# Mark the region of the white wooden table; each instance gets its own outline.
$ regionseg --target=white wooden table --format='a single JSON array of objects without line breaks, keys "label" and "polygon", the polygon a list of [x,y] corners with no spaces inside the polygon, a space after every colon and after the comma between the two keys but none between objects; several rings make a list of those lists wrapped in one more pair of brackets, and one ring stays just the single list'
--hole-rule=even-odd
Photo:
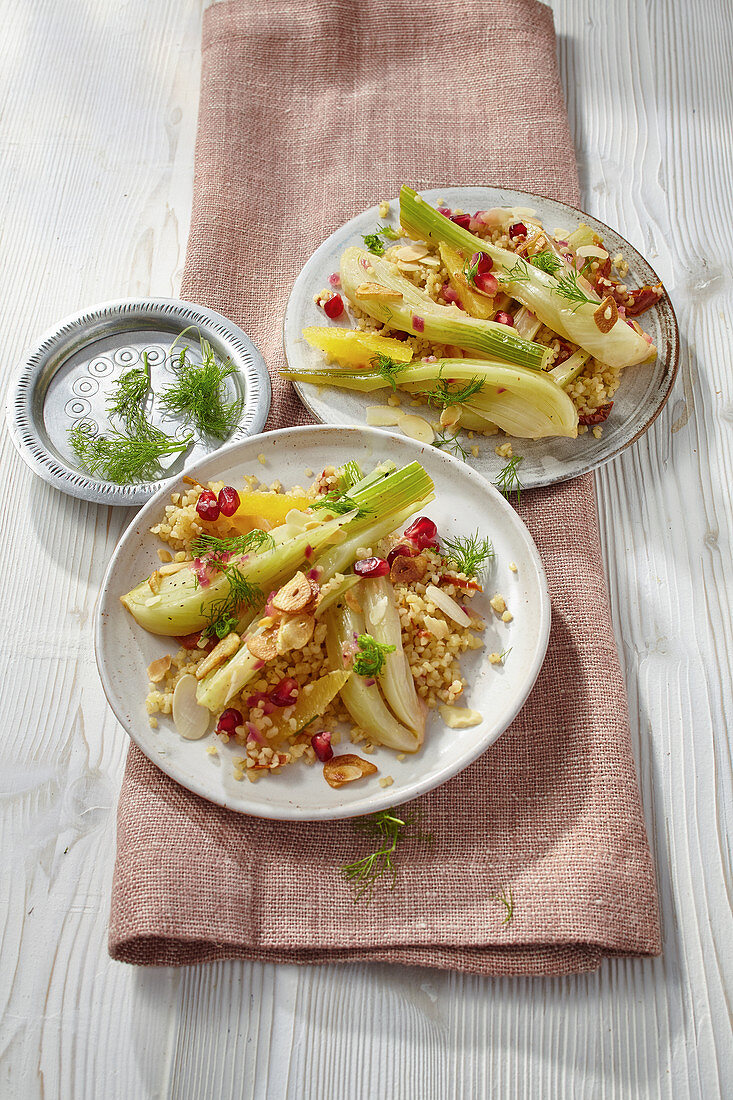
[{"label": "white wooden table", "polygon": [[[109,961],[106,928],[114,846],[115,806],[128,741],[105,705],[92,657],[91,615],[103,568],[130,514],[63,497],[30,475],[3,432],[2,737],[0,744],[1,959],[0,1096],[4,1098],[268,1098],[428,1100],[435,1098],[714,1098],[732,1094],[730,865],[731,755],[726,736],[733,637],[730,597],[733,443],[731,212],[733,205],[733,7],[728,0],[554,0],[561,62],[587,209],[618,228],[651,259],[671,292],[683,336],[682,376],[664,413],[640,443],[597,477],[616,629],[628,683],[635,746],[647,820],[658,865],[664,924],[664,958],[651,962],[615,961],[591,976],[559,980],[490,980],[382,966],[311,968],[229,963],[179,970],[143,971]],[[66,314],[90,303],[121,296],[177,293],[190,213],[202,0],[3,0],[0,4],[0,293],[3,380],[32,338]]]}]

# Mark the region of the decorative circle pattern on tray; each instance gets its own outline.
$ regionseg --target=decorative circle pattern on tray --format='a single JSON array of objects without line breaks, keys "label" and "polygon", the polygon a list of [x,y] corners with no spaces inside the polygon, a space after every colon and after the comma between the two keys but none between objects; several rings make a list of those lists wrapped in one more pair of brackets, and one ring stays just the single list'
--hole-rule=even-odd
[{"label": "decorative circle pattern on tray", "polygon": [[[185,464],[262,430],[270,407],[270,381],[263,358],[246,334],[221,314],[189,302],[153,298],[112,301],[73,315],[45,334],[28,352],[9,389],[6,414],[11,437],[27,465],[44,480],[67,493],[92,502],[129,506],[145,503],[168,478],[123,486],[102,480],[81,470],[68,442],[68,430],[82,421],[95,431],[104,431],[108,423],[106,405],[111,383],[142,360],[143,353],[147,352],[153,391],[171,380],[169,349],[176,337],[189,328],[185,341],[195,359],[198,342],[197,332],[211,344],[218,357],[235,365],[237,372],[226,380],[228,399],[239,397],[243,403],[239,425],[225,441],[197,437],[188,452],[165,459],[169,477],[177,476]],[[179,438],[183,425],[152,405],[151,421],[162,430]]]}]

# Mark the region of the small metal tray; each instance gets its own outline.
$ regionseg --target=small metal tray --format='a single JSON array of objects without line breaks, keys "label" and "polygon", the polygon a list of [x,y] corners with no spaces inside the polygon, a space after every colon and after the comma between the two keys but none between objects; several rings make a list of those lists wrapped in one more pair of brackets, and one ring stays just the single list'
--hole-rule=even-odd
[{"label": "small metal tray", "polygon": [[[111,301],[70,316],[48,332],[28,352],[10,385],[5,416],[11,436],[25,463],[44,480],[67,493],[91,502],[125,506],[142,505],[169,479],[179,476],[184,467],[229,444],[262,431],[271,403],[270,379],[262,356],[245,333],[219,313],[183,300],[148,298]],[[225,441],[196,435],[193,445],[181,454],[162,459],[167,476],[157,481],[120,485],[103,480],[80,469],[68,440],[69,429],[82,422],[102,434],[109,425],[106,406],[111,384],[147,354],[154,395],[175,378],[170,347],[183,330],[189,330],[176,349],[187,346],[191,360],[200,360],[199,336],[209,342],[217,356],[238,368],[226,381],[228,401],[240,397],[243,403],[239,425]],[[175,439],[189,435],[190,427],[158,408],[154,397],[149,420]]]}]

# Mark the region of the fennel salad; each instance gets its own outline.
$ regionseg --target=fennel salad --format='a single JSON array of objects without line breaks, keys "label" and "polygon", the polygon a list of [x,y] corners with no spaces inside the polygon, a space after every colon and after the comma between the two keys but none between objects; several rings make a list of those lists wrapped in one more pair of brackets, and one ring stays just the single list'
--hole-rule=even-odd
[{"label": "fennel salad", "polygon": [[[239,487],[217,482],[205,485],[184,477],[185,490],[173,493],[163,517],[150,531],[161,540],[158,567],[120,600],[142,629],[171,640],[171,651],[149,664],[147,707],[151,726],[157,727],[159,714],[171,715],[180,736],[196,740],[214,731],[207,752],[232,764],[234,779],[255,781],[298,762],[322,767],[324,780],[332,788],[367,779],[386,787],[394,781],[368,758],[378,745],[393,749],[398,760],[421,749],[430,712],[436,709],[446,725],[457,730],[479,724],[484,717],[461,701],[467,686],[460,667],[461,654],[483,648],[484,617],[471,607],[494,557],[491,542],[477,533],[441,532],[424,512],[434,498],[433,481],[418,461],[400,468],[386,460],[367,472],[352,460],[339,467],[327,467],[306,486],[261,485],[253,474]],[[502,594],[494,593],[486,607],[508,639],[504,651],[489,656],[490,664],[500,667],[509,655],[512,615]]]},{"label": "fennel salad", "polygon": [[490,436],[497,455],[512,459],[512,439],[574,438],[589,431],[598,439],[626,367],[653,362],[657,349],[637,318],[659,301],[664,292],[661,285],[631,288],[623,281],[629,269],[621,253],[611,256],[596,232],[584,223],[572,232],[545,227],[530,208],[495,208],[470,214],[429,203],[408,186],[401,187],[398,225],[390,224],[390,203],[381,203],[375,230],[342,252],[339,269],[313,297],[329,323],[302,329],[303,340],[324,354],[320,364],[284,369],[282,375],[294,381],[334,386],[387,398],[387,403],[366,407],[367,424],[399,430],[420,442],[441,447],[465,459],[478,456],[481,437]]}]

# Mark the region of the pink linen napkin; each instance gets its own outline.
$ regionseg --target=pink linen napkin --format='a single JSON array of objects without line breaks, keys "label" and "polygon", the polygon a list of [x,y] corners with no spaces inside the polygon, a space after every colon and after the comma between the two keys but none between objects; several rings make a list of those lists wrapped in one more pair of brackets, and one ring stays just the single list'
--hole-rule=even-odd
[{"label": "pink linen napkin", "polygon": [[[378,960],[488,974],[554,974],[592,970],[606,956],[659,954],[660,939],[656,888],[630,747],[626,699],[613,634],[600,549],[593,481],[590,475],[564,485],[523,494],[520,511],[542,554],[551,592],[554,620],[547,660],[530,699],[509,731],[468,770],[419,801],[425,828],[435,836],[433,848],[406,844],[395,891],[377,890],[370,905],[356,905],[338,867],[370,850],[350,823],[280,824],[244,817],[206,803],[170,780],[132,746],[120,798],[109,951],[117,959],[147,965],[178,965],[229,957],[308,963]],[[230,316],[254,338],[273,372],[272,428],[310,420],[289,386],[280,379],[282,315],[293,280],[314,248],[345,220],[409,183],[417,188],[498,183],[578,203],[578,182],[557,67],[551,12],[534,0],[361,0],[235,0],[211,8],[204,18],[202,90],[196,155],[195,194],[183,295]],[[515,899],[512,920],[495,897],[503,889]]]}]

